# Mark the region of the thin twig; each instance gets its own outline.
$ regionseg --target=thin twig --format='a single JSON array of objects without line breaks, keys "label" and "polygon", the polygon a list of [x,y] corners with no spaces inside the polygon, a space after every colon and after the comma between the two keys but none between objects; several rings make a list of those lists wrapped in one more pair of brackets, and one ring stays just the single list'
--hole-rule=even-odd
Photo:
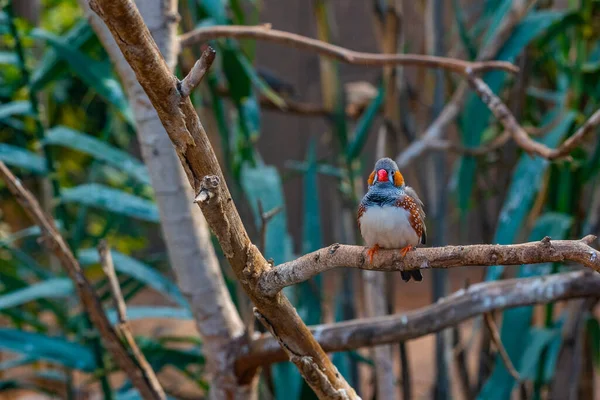
[{"label": "thin twig", "polygon": [[506,105],[498,96],[494,94],[487,84],[481,79],[473,75],[467,75],[466,79],[472,88],[503,126],[506,130],[510,132],[517,145],[531,155],[538,155],[549,160],[552,160],[564,157],[568,157],[569,153],[579,145],[587,135],[593,133],[600,123],[600,110],[596,111],[578,130],[577,132],[557,148],[552,149],[541,143],[533,140],[519,124],[514,116]]},{"label": "thin twig", "polygon": [[0,161],[0,176],[4,181],[13,195],[29,216],[40,228],[44,245],[55,254],[75,285],[77,293],[85,311],[100,334],[106,347],[112,354],[114,359],[119,366],[127,375],[133,384],[144,398],[150,399],[165,400],[165,395],[160,386],[156,387],[155,382],[148,380],[122,343],[104,312],[102,305],[95,293],[93,287],[84,275],[78,262],[65,241],[58,231],[52,218],[43,211],[35,198],[10,171],[4,163]]},{"label": "thin twig", "polygon": [[521,379],[520,375],[514,366],[501,340],[500,334],[496,325],[492,314],[488,312],[489,313],[484,313],[484,317],[486,325],[490,332],[492,340],[498,351],[508,371],[513,378],[519,383],[521,383]]},{"label": "thin twig", "polygon": [[375,256],[371,264],[367,255],[367,247],[335,244],[308,254],[297,259],[280,265],[262,274],[257,288],[265,295],[273,296],[285,287],[303,282],[318,274],[334,268],[343,267],[382,271],[405,271],[432,268],[447,268],[468,266],[514,265],[570,261],[577,262],[600,273],[600,252],[589,246],[597,239],[594,235],[589,235],[580,240],[551,240],[547,237],[541,241],[510,245],[473,245],[418,248],[403,257],[397,250],[380,250]]},{"label": "thin twig", "polygon": [[471,62],[450,58],[410,54],[385,54],[358,52],[334,45],[315,39],[288,32],[271,29],[271,24],[255,26],[213,26],[196,29],[181,36],[180,41],[181,46],[185,47],[217,38],[246,38],[267,40],[298,48],[314,51],[320,54],[351,64],[368,66],[407,65],[446,69],[464,76],[468,68],[474,71],[481,72],[492,70],[502,70],[513,73],[518,72],[518,68],[511,63],[499,61],[481,61]]},{"label": "thin twig", "polygon": [[[406,313],[370,318],[365,318],[311,327],[312,332],[325,351],[334,352],[407,341],[440,331],[487,312],[522,306],[549,303],[572,298],[585,297],[596,297],[600,290],[600,275],[589,271],[584,270],[541,277],[485,282],[472,285],[466,290],[462,289],[431,305]],[[238,356],[235,367],[243,370],[285,360],[286,356],[275,339],[266,334],[253,341],[249,347]]]},{"label": "thin twig", "polygon": [[194,65],[188,74],[180,83],[180,93],[182,97],[188,97],[191,93],[200,83],[211,66],[215,58],[216,52],[210,45],[202,54],[200,58]]},{"label": "thin twig", "polygon": [[108,280],[113,300],[117,313],[118,320],[116,327],[120,334],[127,344],[143,375],[146,381],[152,382],[152,386],[164,396],[164,391],[154,371],[137,345],[128,324],[126,314],[126,304],[122,294],[117,276],[115,271],[111,252],[106,241],[102,240],[98,246],[98,250],[101,266]]}]

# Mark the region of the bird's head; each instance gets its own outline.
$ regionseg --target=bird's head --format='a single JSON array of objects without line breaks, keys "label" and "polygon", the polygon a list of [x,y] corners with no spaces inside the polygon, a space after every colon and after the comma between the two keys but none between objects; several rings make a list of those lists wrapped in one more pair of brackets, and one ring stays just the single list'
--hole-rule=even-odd
[{"label": "bird's head", "polygon": [[376,162],[374,170],[369,176],[368,181],[369,186],[378,185],[391,184],[397,187],[403,187],[405,184],[404,179],[398,168],[397,164],[391,158],[381,158]]}]

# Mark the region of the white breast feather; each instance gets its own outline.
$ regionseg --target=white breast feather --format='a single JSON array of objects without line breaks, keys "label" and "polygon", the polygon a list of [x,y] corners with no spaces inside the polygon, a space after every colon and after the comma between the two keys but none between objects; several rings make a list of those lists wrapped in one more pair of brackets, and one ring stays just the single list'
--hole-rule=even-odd
[{"label": "white breast feather", "polygon": [[361,234],[366,242],[367,246],[371,247],[378,243],[379,247],[397,249],[403,248],[409,245],[415,246],[419,244],[419,238],[410,224],[410,213],[405,209],[400,207],[386,206],[382,207],[378,206],[370,206],[363,214],[360,219],[360,224]]}]

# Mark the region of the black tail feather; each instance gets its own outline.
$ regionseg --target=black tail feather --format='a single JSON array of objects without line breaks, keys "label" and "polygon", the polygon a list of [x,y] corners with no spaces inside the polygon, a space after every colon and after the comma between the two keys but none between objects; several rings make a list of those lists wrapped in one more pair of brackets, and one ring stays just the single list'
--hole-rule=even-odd
[{"label": "black tail feather", "polygon": [[402,279],[406,282],[410,281],[411,277],[416,281],[420,282],[423,278],[420,270],[412,270],[410,271],[401,271],[401,275]]}]

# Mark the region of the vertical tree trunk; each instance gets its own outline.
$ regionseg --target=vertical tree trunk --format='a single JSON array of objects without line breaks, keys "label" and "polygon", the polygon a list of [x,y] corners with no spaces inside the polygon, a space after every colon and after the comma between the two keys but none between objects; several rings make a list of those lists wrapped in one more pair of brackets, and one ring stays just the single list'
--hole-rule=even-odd
[{"label": "vertical tree trunk", "polygon": [[[124,85],[135,115],[138,139],[141,147],[142,156],[149,172],[161,218],[161,226],[169,255],[170,262],[176,274],[182,292],[189,302],[198,329],[203,339],[207,360],[214,375],[211,385],[210,399],[230,398],[241,399],[251,398],[255,392],[254,378],[250,382],[238,383],[234,373],[232,353],[242,344],[244,336],[244,326],[226,288],[210,237],[207,224],[199,209],[193,202],[194,195],[171,142],[156,112],[107,28],[98,16],[90,10],[87,0],[79,0],[93,28],[105,47]],[[176,32],[178,17],[176,0],[145,0],[137,2],[138,7],[168,65],[174,69],[178,47]]]}]

